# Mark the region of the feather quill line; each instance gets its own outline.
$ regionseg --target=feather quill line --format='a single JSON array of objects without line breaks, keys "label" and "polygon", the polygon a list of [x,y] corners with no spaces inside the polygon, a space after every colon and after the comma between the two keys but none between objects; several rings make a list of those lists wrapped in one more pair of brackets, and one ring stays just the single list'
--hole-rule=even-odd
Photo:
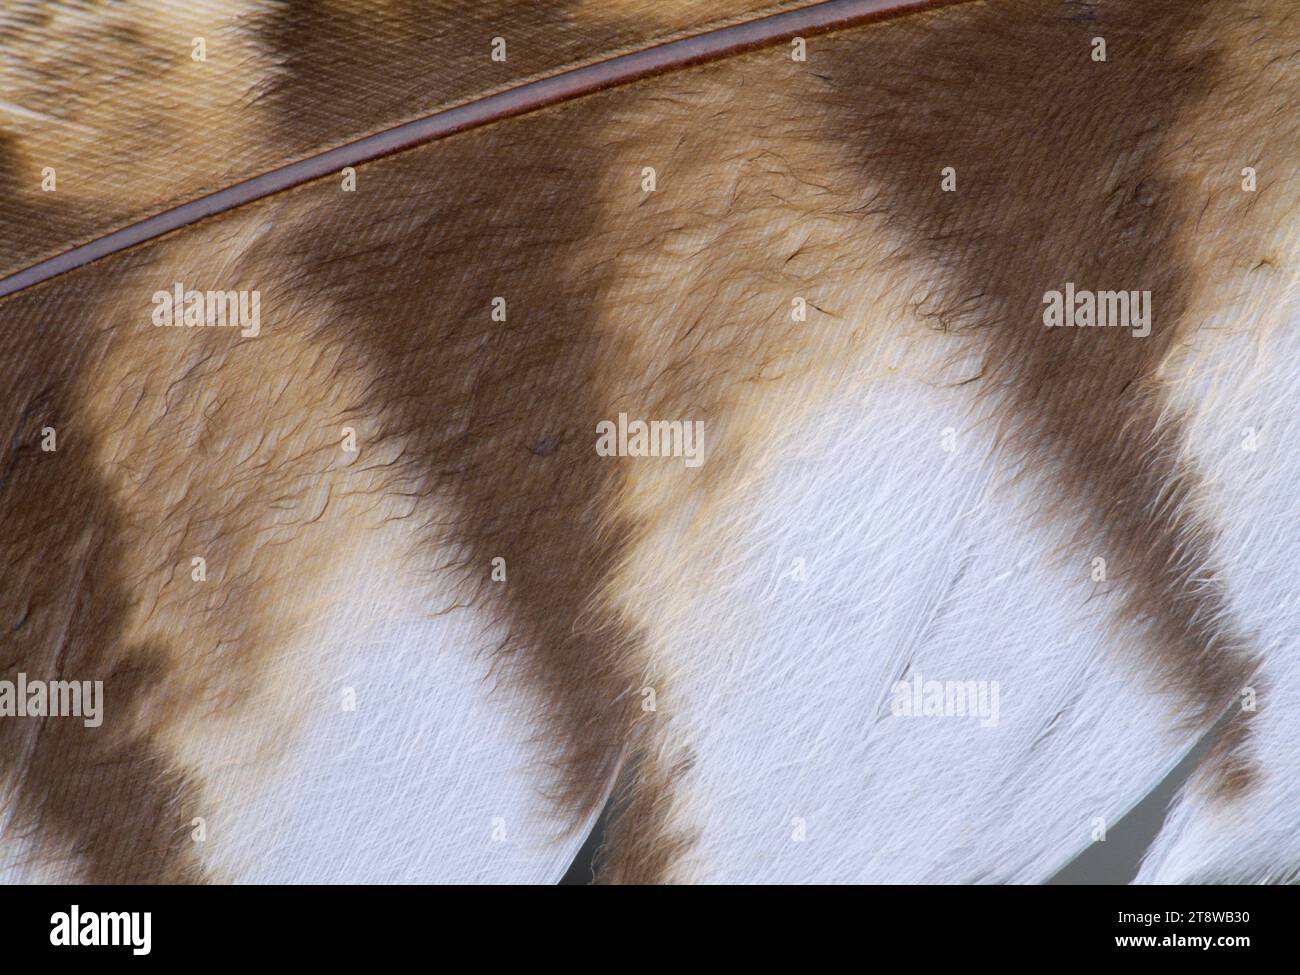
[{"label": "feather quill line", "polygon": [[829,0],[821,4],[729,25],[558,73],[412,120],[278,168],[166,210],[41,261],[0,280],[0,299],[97,260],[123,251],[207,218],[302,184],[420,144],[672,70],[708,62],[799,36],[847,28],[874,18],[886,18],[972,0]]}]

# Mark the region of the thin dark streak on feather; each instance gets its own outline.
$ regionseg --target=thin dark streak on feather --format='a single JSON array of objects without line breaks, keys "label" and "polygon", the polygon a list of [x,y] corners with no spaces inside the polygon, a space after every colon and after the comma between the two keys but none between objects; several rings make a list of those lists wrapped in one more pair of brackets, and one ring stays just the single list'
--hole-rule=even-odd
[{"label": "thin dark streak on feather", "polygon": [[968,0],[829,0],[822,4],[733,25],[587,65],[402,124],[284,166],[146,218],[0,279],[0,299],[83,265],[159,237],[206,218],[315,180],[437,139],[662,73],[722,58],[797,36],[833,30],[883,16],[907,13],[926,7],[972,2]]}]

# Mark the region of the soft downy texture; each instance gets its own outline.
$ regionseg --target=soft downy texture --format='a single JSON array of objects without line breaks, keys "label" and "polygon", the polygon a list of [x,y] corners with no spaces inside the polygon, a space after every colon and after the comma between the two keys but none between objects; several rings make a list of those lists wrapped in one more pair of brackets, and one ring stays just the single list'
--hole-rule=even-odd
[{"label": "soft downy texture", "polygon": [[[971,3],[809,38],[806,62],[788,44],[610,90],[359,166],[355,193],[333,177],[262,200],[0,302],[10,435],[0,484],[7,523],[0,673],[106,679],[106,723],[6,723],[0,870],[11,880],[554,881],[611,794],[616,814],[601,874],[610,882],[1041,882],[1102,835],[1220,721],[1220,742],[1188,783],[1140,879],[1250,883],[1293,875],[1295,602],[1296,15],[1275,3]],[[21,264],[234,177],[580,58],[753,13],[758,5],[553,4],[534,23],[484,6],[191,8],[168,30],[239,38],[245,90],[213,93],[210,128],[240,147],[220,160],[171,141],[144,152],[135,138],[101,148],[94,176],[47,200],[28,192],[50,150],[27,122],[7,130],[7,174],[24,174]],[[1043,293],[1072,283],[1152,292],[1152,330],[1043,328]],[[183,281],[188,288],[260,291],[262,330],[154,328],[151,296]],[[619,416],[703,424],[705,458],[601,457],[596,424]],[[84,125],[137,132],[174,124],[173,99],[234,83],[183,63]],[[997,714],[906,716],[894,712],[899,681],[975,682]],[[143,204],[103,174],[170,172]],[[508,38],[508,70],[487,58],[492,34]]]}]

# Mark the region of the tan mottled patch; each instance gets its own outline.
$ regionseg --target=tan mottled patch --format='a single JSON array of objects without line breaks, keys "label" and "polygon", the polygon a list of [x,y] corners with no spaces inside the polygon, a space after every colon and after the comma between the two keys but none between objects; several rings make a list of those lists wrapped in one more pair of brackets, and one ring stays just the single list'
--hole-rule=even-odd
[{"label": "tan mottled patch", "polygon": [[[208,797],[254,794],[258,779],[292,742],[306,704],[298,689],[320,659],[352,635],[328,630],[354,580],[345,574],[366,540],[384,519],[408,517],[414,504],[401,500],[400,441],[381,439],[379,414],[364,408],[365,364],[344,343],[313,339],[313,328],[330,310],[261,260],[258,244],[271,229],[271,214],[252,209],[160,247],[151,262],[124,276],[94,315],[118,324],[95,370],[85,376],[74,411],[96,435],[94,460],[122,517],[120,579],[139,598],[122,622],[122,640],[161,648],[167,662],[163,678],[137,700],[133,733],[147,736],[208,788]],[[175,281],[194,289],[257,290],[261,293],[261,335],[242,338],[236,328],[154,327],[150,296]],[[191,559],[206,560],[206,581],[193,580]],[[357,453],[342,449],[348,429],[356,433]]]},{"label": "tan mottled patch", "polygon": [[[262,0],[206,0],[181,4],[158,0],[139,0],[129,4],[88,5],[61,3],[21,4],[0,15],[0,173],[7,199],[0,206],[5,257],[0,272],[7,272],[132,219],[149,215],[183,195],[199,195],[249,175],[249,168],[265,165],[265,145],[272,142],[265,113],[256,106],[257,87],[275,67],[250,24],[274,7]],[[47,166],[56,172],[55,191],[42,191],[42,172]],[[194,38],[205,40],[206,61],[192,58]]]}]

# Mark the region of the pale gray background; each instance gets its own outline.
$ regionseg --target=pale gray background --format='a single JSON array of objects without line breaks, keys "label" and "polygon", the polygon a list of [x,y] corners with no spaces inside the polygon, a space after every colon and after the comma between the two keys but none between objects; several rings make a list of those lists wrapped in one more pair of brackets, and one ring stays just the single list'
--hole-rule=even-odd
[{"label": "pale gray background", "polygon": [[[1108,831],[1106,842],[1095,843],[1048,882],[1057,885],[1100,885],[1129,883],[1135,877],[1142,856],[1160,828],[1172,799],[1206,749],[1206,743],[1202,742],[1136,807]],[[608,811],[607,807],[560,884],[565,885],[592,884],[594,858],[603,838]]]}]

